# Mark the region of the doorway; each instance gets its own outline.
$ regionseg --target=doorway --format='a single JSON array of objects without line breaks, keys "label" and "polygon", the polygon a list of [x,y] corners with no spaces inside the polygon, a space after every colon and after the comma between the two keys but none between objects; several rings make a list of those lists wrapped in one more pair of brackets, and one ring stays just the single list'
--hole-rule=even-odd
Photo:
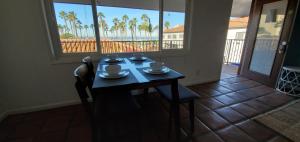
[{"label": "doorway", "polygon": [[248,30],[246,35],[241,64],[240,70],[240,75],[259,82],[266,85],[274,88],[282,65],[286,49],[288,44],[290,33],[291,28],[293,24],[294,14],[296,10],[297,0],[253,0],[249,17],[249,21]]}]

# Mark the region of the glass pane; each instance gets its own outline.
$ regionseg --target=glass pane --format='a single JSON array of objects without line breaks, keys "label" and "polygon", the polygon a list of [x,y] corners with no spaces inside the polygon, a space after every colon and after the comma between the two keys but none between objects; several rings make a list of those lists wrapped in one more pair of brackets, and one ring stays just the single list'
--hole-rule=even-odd
[{"label": "glass pane", "polygon": [[60,37],[60,40],[62,48],[62,52],[65,53],[76,53],[93,52],[97,52],[95,34],[94,30],[92,12],[92,8],[90,4],[77,4],[67,3],[63,2],[63,3],[54,1],[53,6],[54,4],[54,7],[57,25]]},{"label": "glass pane", "polygon": [[99,0],[97,4],[97,11],[99,26],[100,33],[101,49],[102,53],[117,53],[136,52],[140,52],[159,51],[159,0],[142,0],[144,1],[136,0]]},{"label": "glass pane", "polygon": [[283,0],[281,1],[265,4],[263,7],[261,16],[257,35],[254,49],[250,65],[250,70],[253,71],[266,75],[270,75],[272,69],[275,56],[277,50],[280,37],[284,19],[287,6],[287,0]]},{"label": "glass pane", "polygon": [[164,0],[163,24],[164,25],[163,32],[163,45],[162,49],[181,49],[183,48],[184,34],[185,13],[185,0]]}]

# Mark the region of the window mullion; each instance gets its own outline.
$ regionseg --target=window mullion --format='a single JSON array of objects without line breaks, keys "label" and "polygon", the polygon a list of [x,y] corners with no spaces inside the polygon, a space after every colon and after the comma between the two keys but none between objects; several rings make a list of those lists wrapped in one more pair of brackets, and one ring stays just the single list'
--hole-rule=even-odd
[{"label": "window mullion", "polygon": [[100,41],[100,32],[98,27],[99,27],[98,23],[97,10],[97,0],[91,0],[92,4],[92,9],[93,19],[95,32],[96,42],[97,48],[97,52],[101,54],[101,49],[100,44],[101,46]]},{"label": "window mullion", "polygon": [[162,42],[163,38],[162,35],[163,37],[163,5],[164,1],[163,0],[159,0],[159,50],[162,51],[163,40]]}]

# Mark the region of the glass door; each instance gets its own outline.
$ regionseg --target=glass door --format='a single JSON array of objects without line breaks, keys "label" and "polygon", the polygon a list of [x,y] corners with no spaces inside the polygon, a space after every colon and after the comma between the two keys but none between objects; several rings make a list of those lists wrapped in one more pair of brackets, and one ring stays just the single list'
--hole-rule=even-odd
[{"label": "glass door", "polygon": [[242,67],[241,74],[249,78],[270,86],[274,86],[276,82],[277,76],[281,66],[284,55],[284,51],[286,47],[289,36],[290,31],[292,26],[293,17],[294,13],[296,0],[255,0],[252,6],[250,18],[250,24],[246,39],[245,50],[245,56]]}]

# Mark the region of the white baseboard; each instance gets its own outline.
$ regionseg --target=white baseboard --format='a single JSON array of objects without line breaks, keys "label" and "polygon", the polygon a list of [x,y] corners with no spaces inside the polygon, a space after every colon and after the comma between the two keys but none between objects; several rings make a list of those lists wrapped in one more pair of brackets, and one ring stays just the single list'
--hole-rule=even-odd
[{"label": "white baseboard", "polygon": [[45,110],[56,108],[72,105],[78,104],[82,103],[78,100],[71,100],[73,101],[68,101],[56,103],[48,104],[44,105],[40,105],[36,106],[28,107],[13,109],[3,112],[5,113],[0,114],[0,122],[5,119],[8,115],[18,114],[31,112]]}]

